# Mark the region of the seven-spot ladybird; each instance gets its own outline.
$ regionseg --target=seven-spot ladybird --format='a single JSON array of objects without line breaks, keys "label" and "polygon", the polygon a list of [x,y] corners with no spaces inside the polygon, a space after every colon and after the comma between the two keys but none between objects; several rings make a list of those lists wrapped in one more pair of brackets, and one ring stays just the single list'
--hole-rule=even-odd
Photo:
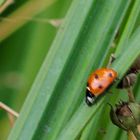
[{"label": "seven-spot ladybird", "polygon": [[94,103],[96,97],[103,93],[114,81],[117,77],[117,72],[110,68],[102,68],[98,69],[90,75],[87,83],[86,99],[86,103],[90,106]]}]

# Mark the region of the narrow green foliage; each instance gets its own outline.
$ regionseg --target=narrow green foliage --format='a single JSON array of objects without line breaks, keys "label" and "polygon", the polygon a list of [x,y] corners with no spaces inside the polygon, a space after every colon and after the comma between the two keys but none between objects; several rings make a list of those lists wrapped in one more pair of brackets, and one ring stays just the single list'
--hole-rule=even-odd
[{"label": "narrow green foliage", "polygon": [[[140,7],[139,9],[140,4],[140,0],[135,0],[131,9],[129,17],[127,19],[126,24],[123,30],[123,32],[119,41],[116,52],[115,53],[116,57],[117,56],[123,51],[128,47],[124,44],[129,40],[129,39],[132,33],[132,32],[134,29],[135,24],[139,14],[140,14]],[[126,47],[126,48],[124,47],[125,45]],[[119,34],[119,29],[118,32]]]},{"label": "narrow green foliage", "polygon": [[120,79],[132,64],[136,58],[137,58],[140,53],[139,41],[140,39],[140,28],[138,28],[134,33],[132,36],[126,44],[127,48],[125,51],[126,52],[124,52],[117,57],[119,58],[116,58],[116,63],[113,63],[112,69],[113,67],[119,74]]},{"label": "narrow green foliage", "polygon": [[[24,71],[25,77],[29,77],[31,82],[45,54],[46,56],[39,72],[27,97],[21,110],[20,115],[7,140],[77,140],[87,140],[97,139],[104,140],[113,138],[113,140],[118,137],[118,129],[115,129],[113,125],[109,122],[109,118],[106,118],[108,109],[106,109],[106,101],[109,95],[103,97],[92,107],[88,107],[85,101],[86,82],[89,75],[92,71],[107,64],[107,59],[110,55],[110,52],[115,49],[111,47],[116,34],[122,22],[125,24],[119,39],[116,45],[116,49],[115,53],[116,59],[110,67],[117,71],[119,80],[121,79],[129,68],[133,62],[140,53],[140,28],[137,28],[134,32],[135,25],[138,20],[138,16],[140,12],[140,0],[136,0],[133,2],[130,0],[119,0],[115,1],[109,0],[108,1],[102,0],[73,0],[71,5],[55,38],[50,48],[49,49],[48,35],[44,28],[49,28],[45,25],[36,27],[37,31],[32,33],[31,41],[28,41],[29,48],[26,55],[24,55],[24,62],[21,69]],[[45,10],[46,8],[55,3],[57,8],[58,6],[55,0],[31,0],[26,2],[8,17],[16,20],[16,25],[14,21],[10,23],[4,19],[0,24],[1,29],[0,32],[0,41],[2,41],[19,29],[28,21],[23,18],[32,17]],[[102,123],[106,124],[104,134],[100,137],[98,129],[103,127]],[[111,103],[114,103],[117,97],[124,97],[117,94],[112,94]],[[116,82],[111,89],[112,92],[118,92],[115,88]],[[138,93],[140,90],[137,84],[134,90]],[[36,60],[36,65],[35,67],[31,64]],[[125,18],[129,12],[128,19]],[[114,130],[111,135],[109,131]],[[102,112],[106,116],[102,117]],[[41,32],[43,32],[43,37],[41,36]],[[52,31],[54,34],[54,29]]]},{"label": "narrow green foliage", "polygon": [[[95,113],[99,108],[102,103],[103,103],[104,99],[102,99],[98,104],[94,106],[94,107],[91,112],[90,109],[90,108],[85,109],[85,106],[80,107],[71,119],[60,135],[59,139],[62,140],[66,138],[67,137],[71,139],[71,140],[75,139],[78,135],[78,134],[83,127],[88,121]],[[127,70],[140,53],[140,46],[139,42],[140,36],[140,29],[137,29],[137,30],[134,34],[130,40],[127,45],[128,45],[128,49],[115,61],[111,67],[117,71],[119,75],[117,76],[122,77]],[[80,115],[80,120],[77,120],[77,116]],[[85,113],[88,117],[88,119],[86,118],[85,117]],[[129,57],[128,55],[129,53]],[[82,120],[82,124],[81,122]],[[72,131],[69,131],[70,130]]]},{"label": "narrow green foliage", "polygon": [[[45,62],[32,88],[23,108],[23,110],[21,113],[21,118],[20,120],[20,116],[17,122],[17,126],[15,127],[15,131],[13,128],[13,132],[9,139],[19,139],[17,138],[25,139],[29,139],[33,137],[34,134],[35,136],[35,131],[40,121],[40,119],[44,112],[46,107],[47,106],[55,88],[58,81],[62,73],[68,58],[72,51],[75,46],[74,45],[80,32],[87,15],[90,9],[91,3],[91,1],[85,3],[81,1],[75,1],[69,12],[64,24],[58,33],[58,35],[54,41],[53,45],[50,50]],[[77,9],[76,5],[80,4],[81,8]],[[81,13],[81,17],[78,21],[77,19],[79,15]],[[33,118],[37,121],[33,122],[32,123],[32,118]],[[83,5],[85,6],[85,10],[82,9]],[[25,125],[25,121],[26,123],[28,125]],[[29,127],[31,125],[32,129]]]}]

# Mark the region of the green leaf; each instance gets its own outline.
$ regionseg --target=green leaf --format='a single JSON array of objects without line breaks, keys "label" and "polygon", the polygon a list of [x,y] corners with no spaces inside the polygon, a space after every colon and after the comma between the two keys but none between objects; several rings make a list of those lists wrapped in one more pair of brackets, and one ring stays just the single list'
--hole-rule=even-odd
[{"label": "green leaf", "polygon": [[[79,133],[88,122],[91,118],[91,117],[95,115],[97,110],[100,108],[104,100],[104,98],[102,98],[98,104],[93,106],[95,107],[91,110],[91,108],[87,108],[87,106],[83,105],[82,104],[79,108],[68,123],[66,127],[64,128],[59,137],[58,140],[62,140],[66,138],[73,140],[74,139],[78,136]],[[128,49],[124,52],[120,56],[113,64],[111,67],[117,71],[119,75],[118,74],[119,78],[122,77],[127,70],[137,57],[140,53],[140,46],[139,42],[140,36],[140,28],[137,30],[129,41],[127,45],[128,45]],[[78,119],[79,118],[81,119]]]},{"label": "green leaf", "polygon": [[[40,122],[40,118],[41,118],[44,112],[46,107],[49,103],[49,99],[50,99],[53,93],[57,83],[63,72],[64,67],[65,69],[65,64],[70,55],[73,50],[75,43],[83,25],[88,14],[93,1],[86,2],[82,1],[75,1],[69,12],[64,24],[59,31],[58,35],[54,41],[53,45],[50,50],[45,62],[34,84],[32,90],[31,88],[30,94],[27,99],[24,107],[23,108],[23,114],[21,111],[21,115],[22,119],[19,118],[19,124],[17,120],[17,129],[15,126],[16,135],[15,132],[12,133],[9,139],[18,139],[18,137],[21,139],[28,139],[32,138]],[[32,121],[32,117],[37,121],[33,122]],[[23,120],[26,122],[30,121],[28,122],[26,126]],[[80,8],[77,9],[77,7],[80,3]],[[85,10],[83,10],[83,5],[85,6]],[[80,13],[81,17],[77,20],[79,16]],[[39,108],[37,109],[33,108],[35,107]],[[31,125],[32,129],[30,127]]]},{"label": "green leaf", "polygon": [[[96,116],[96,112],[102,110],[105,99],[106,98],[102,98],[93,108],[89,108],[83,100],[85,95],[86,85],[86,81],[89,74],[92,70],[97,68],[102,65],[104,60],[109,53],[111,44],[115,35],[116,31],[119,27],[125,15],[129,5],[130,1],[126,0],[122,1],[122,0],[115,1],[109,0],[110,1],[98,0],[100,1],[92,0],[74,0],[62,26],[61,26],[57,35],[52,45],[37,77],[33,85],[21,111],[20,116],[17,121],[8,139],[10,140],[14,140],[18,139],[23,140],[31,139],[38,140],[54,140],[58,139],[62,140],[64,139],[73,140],[77,138],[81,133],[93,117],[97,118]],[[127,50],[116,58],[116,60],[111,67],[115,69],[118,73],[120,79],[132,63],[140,51],[138,43],[139,37],[139,29],[131,39],[128,44],[128,50]],[[18,28],[23,24],[19,24]],[[130,55],[127,59],[126,57],[130,54]],[[123,61],[126,63],[122,65]],[[132,52],[132,46],[134,47]]]},{"label": "green leaf", "polygon": [[[136,0],[136,2],[135,0],[132,6],[131,11],[129,11],[130,13],[126,20],[126,24],[124,28],[123,32],[120,38],[117,49],[115,55],[117,56],[123,51],[128,47],[124,44],[126,43],[129,39],[132,33],[132,32],[134,29],[135,24],[139,14],[140,14],[140,10],[139,6],[140,4],[140,0]],[[127,47],[125,48],[124,49],[124,45]]]}]

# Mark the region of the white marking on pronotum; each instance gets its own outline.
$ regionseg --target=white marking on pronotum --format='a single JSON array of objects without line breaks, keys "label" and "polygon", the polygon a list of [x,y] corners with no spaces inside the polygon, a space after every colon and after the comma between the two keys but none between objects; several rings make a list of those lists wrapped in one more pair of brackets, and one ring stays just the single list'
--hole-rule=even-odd
[{"label": "white marking on pronotum", "polygon": [[90,103],[93,103],[94,101],[94,99],[88,96],[87,98]]}]

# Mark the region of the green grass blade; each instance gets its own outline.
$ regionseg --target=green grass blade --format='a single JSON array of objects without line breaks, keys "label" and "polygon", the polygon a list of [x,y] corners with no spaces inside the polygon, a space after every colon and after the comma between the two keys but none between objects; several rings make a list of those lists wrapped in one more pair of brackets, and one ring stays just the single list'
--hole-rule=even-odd
[{"label": "green grass blade", "polygon": [[[71,0],[66,1],[64,0],[60,0],[49,7],[47,8],[36,17],[30,17],[31,21],[23,27],[21,28],[2,42],[1,41],[0,54],[0,63],[1,67],[0,74],[0,101],[2,101],[10,107],[16,111],[19,112],[20,109],[26,97],[36,75],[36,72],[39,70],[46,53],[56,34],[57,28],[55,28],[49,24],[45,22],[31,20],[40,17],[44,19],[57,18],[63,18],[69,6],[70,6]],[[8,135],[12,129],[8,120],[8,117],[5,111],[0,110],[0,139],[3,140],[7,140]],[[14,5],[10,6],[4,13],[8,14],[8,12],[15,11],[17,6],[21,6],[22,8],[21,2],[21,1],[14,3]],[[14,19],[12,20],[15,24],[16,23]],[[25,18],[23,16],[23,22]],[[25,1],[23,2],[22,0],[22,3],[25,3]],[[9,24],[11,23],[10,21]]]},{"label": "green grass blade", "polygon": [[[22,74],[26,82],[24,86],[18,91],[18,95],[14,99],[16,106],[16,110],[19,110],[23,104],[23,100],[24,101],[33,82],[37,73],[38,72],[43,61],[49,49],[56,34],[57,31],[58,30],[49,24],[45,24],[41,22],[35,23],[37,22],[32,22],[20,30],[24,30],[26,35],[27,34],[30,35],[30,36],[26,38],[26,44],[21,44],[24,45],[20,47],[24,47],[23,48],[27,46],[27,48],[24,54],[24,59],[22,63],[23,63],[21,68],[22,70]],[[50,17],[63,18],[66,13],[66,9],[67,11],[69,4],[70,6],[70,0],[68,1],[63,1],[61,0],[62,3],[58,2],[51,6],[52,7],[48,9],[48,8],[42,13],[38,16],[43,16],[43,18],[47,19]],[[17,39],[18,34],[19,32],[12,36]],[[20,38],[21,42],[25,42],[25,38]],[[29,31],[25,31],[27,29],[25,28],[29,28],[31,30]]]},{"label": "green grass blade", "polygon": [[[80,103],[83,98],[84,94],[79,97],[80,92],[84,93],[83,89],[85,89],[86,81],[88,75],[93,65],[95,70],[106,55],[109,49],[111,43],[115,34],[115,31],[118,27],[130,2],[131,1],[126,0],[122,1],[121,0],[115,1],[110,0],[109,2],[102,0],[98,1],[84,0],[76,0],[72,2],[72,6],[66,17],[65,22],[61,27],[42,67],[36,80],[24,105],[19,118],[9,137],[9,140],[14,140],[18,139],[22,140],[33,139],[35,140],[42,139],[54,140],[57,139],[58,135],[60,140],[67,139],[73,140],[79,135],[86,125],[91,119],[92,116],[96,115],[96,111],[104,106],[101,105],[104,101],[103,97],[98,104],[93,107],[95,108],[90,108],[83,102],[79,109],[75,113],[77,102]],[[112,67],[119,73],[119,77],[121,78],[140,51],[136,49],[139,46],[135,46],[133,49],[134,52],[131,52],[132,48],[130,47],[124,54],[126,57],[128,54],[133,55],[128,57],[130,61],[126,60],[123,55],[117,58]],[[132,38],[129,46],[137,45],[136,39],[139,39],[136,32],[135,38]],[[122,60],[126,63],[124,69],[118,65],[122,64]],[[59,135],[60,132],[64,126],[64,131]],[[68,126],[63,125],[68,122]],[[73,113],[74,115],[71,120],[71,117]],[[102,2],[102,5],[99,3]],[[45,126],[46,130],[44,131]],[[132,60],[132,56],[134,56]],[[134,54],[136,53],[135,57]]]},{"label": "green grass blade", "polygon": [[[115,55],[117,56],[128,47],[124,44],[129,40],[129,39],[132,33],[132,32],[134,29],[135,24],[139,14],[140,14],[140,0],[136,0],[135,2],[134,0],[133,6],[132,6],[130,14],[126,22],[126,25],[125,26],[122,34],[118,44],[117,47],[117,49]],[[126,46],[126,48],[123,47]]]},{"label": "green grass blade", "polygon": [[[119,74],[119,77],[122,77],[124,74],[132,64],[134,61],[138,56],[140,52],[139,43],[140,32],[140,28],[138,28],[134,33],[127,43],[127,45],[126,43],[127,48],[124,53],[122,54],[117,58],[119,59],[114,60],[117,62],[113,64],[113,68],[116,69]],[[122,64],[123,61],[123,66]],[[123,55],[123,58],[122,56]]]},{"label": "green grass blade", "polygon": [[[111,2],[108,6],[108,3],[105,3],[108,7],[103,8],[100,4],[100,2],[95,4],[96,5],[91,8],[96,11],[96,16],[94,15],[94,11],[90,13],[93,13],[93,17],[91,15],[87,22],[91,22],[91,26],[89,25],[90,28],[87,27],[87,31],[86,36],[82,37],[82,41],[83,42],[79,41],[81,43],[76,46],[81,46],[79,50],[78,49],[78,53],[83,55],[79,55],[78,61],[75,57],[76,65],[72,62],[72,67],[76,66],[71,75],[72,75],[71,80],[68,85],[65,81],[65,86],[66,84],[68,88],[66,88],[62,91],[63,93],[57,104],[60,106],[56,107],[52,107],[55,111],[46,124],[50,127],[51,127],[52,131],[48,133],[44,134],[44,139],[56,139],[58,134],[61,129],[65,124],[70,117],[71,115],[71,109],[72,111],[76,101],[77,100],[79,100],[79,96],[78,94],[81,90],[83,86],[85,87],[83,81],[87,82],[86,81],[87,73],[89,71],[82,67],[85,65],[86,57],[84,57],[87,53],[90,58],[90,55],[93,56],[92,62],[90,62],[94,64],[94,69],[97,67],[103,58],[102,58],[108,50],[110,41],[111,40],[116,28],[116,26],[118,26],[120,20],[119,18],[121,17],[114,18],[117,17],[113,15],[112,12],[107,13],[104,11],[111,10],[116,11],[116,14],[118,9],[117,9],[115,4],[114,3],[115,8],[110,9]],[[66,106],[64,108],[64,102],[67,102]],[[98,26],[101,26],[100,30],[97,29]],[[102,41],[100,41],[100,37],[102,34]],[[119,10],[122,8],[125,12],[123,5],[122,6]],[[85,53],[85,48],[90,48],[86,51]],[[96,22],[94,19],[95,17],[99,17],[100,18],[96,18]],[[94,51],[95,49],[95,45],[96,47],[96,51]],[[58,89],[56,94],[59,92]],[[103,33],[107,33],[105,34],[103,36]],[[110,29],[114,29],[115,30],[110,30]],[[84,32],[86,32],[85,29]],[[100,55],[97,54],[101,53],[100,54]],[[81,78],[84,77],[84,79]],[[70,90],[73,89],[73,91]],[[52,122],[56,121],[55,122],[55,123]],[[111,20],[112,22],[109,21]],[[94,41],[97,40],[96,42]],[[82,66],[81,64],[82,61]],[[64,76],[67,77],[69,76]],[[72,106],[70,105],[73,104]]]},{"label": "green grass blade", "polygon": [[[74,140],[78,135],[83,128],[88,122],[91,118],[91,117],[95,117],[94,116],[100,107],[101,107],[104,100],[103,97],[98,104],[93,106],[95,107],[91,109],[84,104],[81,105],[77,111],[73,116],[67,125],[60,134],[58,140],[65,140],[63,139],[67,138],[67,140]],[[129,41],[128,45],[128,49],[113,63],[112,68],[116,70],[118,73],[120,78],[121,77],[122,77],[127,70],[140,53],[140,46],[139,42],[140,38],[140,29],[137,29],[137,30]]]},{"label": "green grass blade", "polygon": [[[88,140],[86,139],[90,140],[94,140],[92,139],[95,138],[96,134],[98,135],[101,131],[102,135],[104,132],[103,133],[104,129],[103,131],[104,128],[102,124],[103,123],[99,123],[101,122],[101,117],[102,119],[105,115],[106,117],[105,112],[104,110],[107,108],[103,107],[101,108],[103,109],[98,110],[98,111],[95,116],[93,119],[92,117],[92,119],[84,129],[81,136],[80,135],[80,140]],[[101,114],[104,112],[104,115]],[[101,134],[100,137],[101,139]],[[96,123],[95,121],[96,119]]]},{"label": "green grass blade", "polygon": [[[64,24],[61,28],[55,40],[53,45],[50,50],[46,60],[32,88],[30,94],[27,99],[21,113],[21,118],[18,119],[17,124],[13,130],[10,137],[9,138],[10,140],[14,139],[31,139],[35,133],[36,130],[47,105],[48,105],[51,94],[52,94],[59,79],[67,61],[73,50],[75,42],[77,41],[77,37],[79,34],[86,18],[91,6],[91,1],[86,2],[80,0],[80,3],[79,1],[75,1],[69,12]],[[76,5],[80,4],[81,8],[77,9]],[[83,3],[85,8],[83,11]],[[79,15],[80,13],[81,17],[79,19]],[[35,120],[35,122],[33,122],[33,117]],[[34,109],[37,107],[39,109]],[[26,121],[26,126],[25,124]]]}]

